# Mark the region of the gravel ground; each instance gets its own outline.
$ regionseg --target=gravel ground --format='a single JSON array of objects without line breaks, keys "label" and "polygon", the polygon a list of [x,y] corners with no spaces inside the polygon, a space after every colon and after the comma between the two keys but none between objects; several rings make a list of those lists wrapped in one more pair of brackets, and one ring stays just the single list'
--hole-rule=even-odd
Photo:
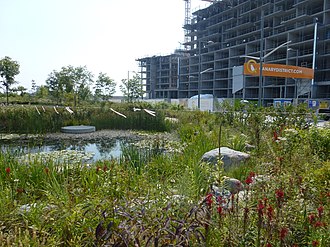
[{"label": "gravel ground", "polygon": [[103,139],[124,138],[130,138],[134,139],[135,138],[139,139],[139,134],[130,130],[99,130],[101,131],[97,131],[89,133],[76,134],[60,133],[62,132],[54,133],[49,133],[45,135],[44,136],[45,139],[52,140],[76,140],[74,139],[80,140],[84,140]]},{"label": "gravel ground", "polygon": [[160,133],[153,133],[141,132],[129,130],[100,130],[94,132],[88,133],[74,134],[58,132],[56,133],[49,133],[42,135],[10,134],[0,134],[0,141],[5,141],[5,142],[17,140],[27,141],[28,140],[41,138],[48,141],[65,140],[72,141],[85,141],[98,140],[102,139],[107,140],[117,138],[129,139],[133,140],[152,139],[157,138],[169,140],[177,140],[176,134],[166,133],[168,132]]}]

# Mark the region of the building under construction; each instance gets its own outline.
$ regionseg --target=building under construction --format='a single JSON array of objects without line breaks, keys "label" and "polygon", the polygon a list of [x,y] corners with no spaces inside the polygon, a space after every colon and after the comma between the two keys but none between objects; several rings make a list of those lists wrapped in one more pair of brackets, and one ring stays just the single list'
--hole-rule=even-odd
[{"label": "building under construction", "polygon": [[[240,98],[248,100],[262,100],[263,104],[272,103],[275,98],[303,100],[309,98],[319,99],[330,98],[330,0],[224,0],[220,1],[212,1],[208,7],[193,12],[191,18],[184,23],[185,37],[184,50],[167,56],[155,56],[138,59],[142,79],[145,86],[147,98],[155,99],[188,98],[201,94],[210,94],[217,98]],[[255,58],[263,71],[262,64],[270,63],[296,66],[314,69],[314,79],[279,77],[245,75],[243,71],[243,65],[251,58]]]}]

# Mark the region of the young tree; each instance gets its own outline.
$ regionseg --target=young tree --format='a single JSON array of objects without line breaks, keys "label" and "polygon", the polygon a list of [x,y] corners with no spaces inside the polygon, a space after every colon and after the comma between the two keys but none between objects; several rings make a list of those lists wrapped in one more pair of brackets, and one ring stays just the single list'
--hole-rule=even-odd
[{"label": "young tree", "polygon": [[96,98],[100,98],[103,100],[107,100],[111,98],[115,92],[116,83],[115,83],[113,79],[112,79],[105,73],[100,72],[96,81],[96,83],[94,89],[94,94]]},{"label": "young tree", "polygon": [[46,78],[46,83],[49,93],[49,95],[56,99],[57,104],[61,103],[63,99],[64,93],[64,86],[61,79],[60,73],[54,70],[48,76],[47,80]]},{"label": "young tree", "polygon": [[9,104],[8,99],[8,97],[10,86],[16,83],[14,79],[14,77],[20,73],[19,68],[20,67],[17,61],[13,61],[10,57],[6,56],[6,57],[0,60],[0,75],[2,78],[2,83],[5,88],[6,92],[7,101],[7,105]]},{"label": "young tree", "polygon": [[36,92],[35,94],[37,98],[47,98],[47,97],[49,93],[47,86],[42,85],[37,87],[36,88]]},{"label": "young tree", "polygon": [[34,94],[36,93],[38,87],[37,86],[34,79],[33,81],[32,79],[31,83],[31,87],[33,95]]},{"label": "young tree", "polygon": [[122,85],[120,85],[120,88],[123,94],[127,101],[128,102],[132,102],[143,96],[143,91],[141,85],[141,81],[140,76],[136,73],[135,73],[132,79],[122,79]]}]

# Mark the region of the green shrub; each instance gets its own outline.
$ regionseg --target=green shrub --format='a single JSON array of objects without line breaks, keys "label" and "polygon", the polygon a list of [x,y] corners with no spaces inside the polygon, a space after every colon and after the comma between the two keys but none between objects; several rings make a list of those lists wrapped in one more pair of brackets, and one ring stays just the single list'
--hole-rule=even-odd
[{"label": "green shrub", "polygon": [[330,128],[316,128],[314,127],[310,129],[310,130],[307,137],[310,142],[310,146],[311,150],[312,153],[317,155],[322,159],[327,161],[330,157]]}]

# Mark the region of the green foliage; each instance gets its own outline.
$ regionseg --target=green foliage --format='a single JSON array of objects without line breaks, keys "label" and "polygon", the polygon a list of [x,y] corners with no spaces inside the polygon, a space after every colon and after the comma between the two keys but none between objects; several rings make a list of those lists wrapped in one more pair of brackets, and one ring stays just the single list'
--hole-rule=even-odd
[{"label": "green foliage", "polygon": [[313,170],[313,174],[314,180],[318,188],[319,187],[329,188],[330,184],[330,161],[327,161],[322,164],[317,169]]},{"label": "green foliage", "polygon": [[7,104],[9,103],[8,99],[8,95],[11,84],[12,86],[15,82],[16,83],[14,79],[16,75],[17,75],[20,73],[19,68],[20,66],[18,62],[17,61],[13,61],[10,57],[6,56],[6,57],[0,60],[0,76],[1,76],[3,80],[2,83],[5,88],[6,92],[7,100]]},{"label": "green foliage", "polygon": [[143,89],[141,85],[141,80],[140,76],[136,73],[135,72],[132,79],[122,79],[122,83],[120,86],[121,91],[126,99],[127,102],[130,103],[137,100],[143,96]]},{"label": "green foliage", "polygon": [[107,100],[111,98],[115,92],[115,90],[116,84],[113,79],[110,78],[107,74],[100,72],[96,81],[94,89],[95,91],[94,95],[96,99],[100,98],[103,100]]},{"label": "green foliage", "polygon": [[227,146],[232,149],[243,152],[246,151],[246,145],[248,142],[248,137],[246,135],[242,134],[238,135],[234,135],[230,137],[228,141],[228,145]]},{"label": "green foliage", "polygon": [[149,148],[137,147],[133,145],[129,145],[127,146],[123,146],[121,147],[122,153],[120,159],[120,164],[121,162],[124,166],[129,168],[135,170],[137,174],[141,174],[143,170],[145,165],[154,157],[159,154],[160,150],[159,150],[154,147]]},{"label": "green foliage", "polygon": [[321,159],[325,160],[329,160],[330,156],[330,129],[328,128],[323,129],[313,127],[315,128],[311,128],[308,134],[307,138],[309,139],[310,143],[311,152],[316,155],[318,155]]}]

